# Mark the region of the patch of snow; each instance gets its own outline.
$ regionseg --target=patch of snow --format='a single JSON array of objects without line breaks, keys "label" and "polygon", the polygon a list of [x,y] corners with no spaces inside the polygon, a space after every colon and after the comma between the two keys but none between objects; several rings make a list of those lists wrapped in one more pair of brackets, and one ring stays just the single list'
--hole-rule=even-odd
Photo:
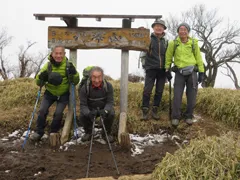
[{"label": "patch of snow", "polygon": [[198,122],[198,119],[193,119],[193,123],[194,123]]},{"label": "patch of snow", "polygon": [[10,140],[6,138],[2,138],[1,141],[8,141]]},{"label": "patch of snow", "polygon": [[132,156],[135,156],[143,153],[145,147],[153,146],[158,144],[162,144],[163,142],[167,141],[168,135],[169,134],[166,133],[162,134],[148,134],[144,136],[139,136],[138,134],[134,135],[135,134],[130,134],[130,137],[133,147],[131,148]]},{"label": "patch of snow", "polygon": [[11,170],[6,170],[5,173],[9,173],[10,171]]},{"label": "patch of snow", "polygon": [[8,135],[8,137],[11,137],[9,138],[14,137],[18,137],[18,134],[21,132],[19,130],[15,130],[13,133]]},{"label": "patch of snow", "polygon": [[22,136],[22,137],[26,137],[28,131],[25,131]]},{"label": "patch of snow", "polygon": [[18,151],[10,151],[10,153],[14,154],[18,154]]},{"label": "patch of snow", "polygon": [[35,177],[42,174],[41,173],[39,170],[39,172],[34,174]]},{"label": "patch of snow", "polygon": [[48,139],[48,135],[46,134],[44,134],[41,139],[45,139],[44,140]]},{"label": "patch of snow", "polygon": [[140,149],[139,146],[135,145],[132,145],[135,147],[131,148],[132,155],[130,156],[134,156],[133,157],[137,155],[142,154],[144,151],[144,149]]},{"label": "patch of snow", "polygon": [[174,135],[170,138],[173,140],[177,139],[175,140],[181,140],[179,136],[175,135]]}]

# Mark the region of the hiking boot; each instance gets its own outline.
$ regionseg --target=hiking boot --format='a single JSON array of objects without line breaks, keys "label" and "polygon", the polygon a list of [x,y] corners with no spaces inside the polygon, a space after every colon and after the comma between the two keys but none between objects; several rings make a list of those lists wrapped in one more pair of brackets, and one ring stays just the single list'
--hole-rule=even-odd
[{"label": "hiking boot", "polygon": [[85,133],[81,139],[82,142],[90,141],[91,137],[91,134],[87,133],[86,134]]},{"label": "hiking boot", "polygon": [[172,119],[171,124],[173,125],[171,126],[177,127],[179,124],[179,120],[177,119]]},{"label": "hiking boot", "polygon": [[152,109],[152,115],[153,119],[158,120],[159,120],[160,116],[159,118],[158,111],[158,107],[157,106],[153,106]]},{"label": "hiking boot", "polygon": [[148,120],[148,114],[149,108],[145,107],[144,107],[142,109],[142,115],[141,120]]},{"label": "hiking boot", "polygon": [[40,141],[42,136],[40,135],[36,132],[35,132],[32,134],[31,135],[29,139],[32,141]]},{"label": "hiking boot", "polygon": [[189,125],[192,125],[193,123],[193,119],[192,118],[188,118],[184,121]]}]

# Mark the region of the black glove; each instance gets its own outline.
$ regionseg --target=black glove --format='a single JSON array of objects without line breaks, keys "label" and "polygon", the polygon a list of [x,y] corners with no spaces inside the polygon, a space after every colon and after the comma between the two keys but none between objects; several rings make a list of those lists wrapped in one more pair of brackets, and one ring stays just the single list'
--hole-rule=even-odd
[{"label": "black glove", "polygon": [[170,71],[166,71],[166,76],[169,82],[170,80],[171,82],[172,76]]},{"label": "black glove", "polygon": [[46,71],[44,71],[40,73],[39,78],[41,81],[46,82],[48,81],[48,72]]},{"label": "black glove", "polygon": [[199,72],[198,75],[198,83],[202,83],[204,77],[204,73],[203,72]]},{"label": "black glove", "polygon": [[97,110],[94,110],[90,111],[88,115],[92,122],[94,119],[94,117],[95,119],[98,114],[98,111]]},{"label": "black glove", "polygon": [[73,75],[77,73],[76,69],[72,63],[69,63],[69,74]]},{"label": "black glove", "polygon": [[68,79],[70,83],[73,83],[74,76],[71,74],[69,74]]},{"label": "black glove", "polygon": [[108,111],[103,109],[102,108],[99,112],[100,116],[104,119],[107,117],[108,113]]}]

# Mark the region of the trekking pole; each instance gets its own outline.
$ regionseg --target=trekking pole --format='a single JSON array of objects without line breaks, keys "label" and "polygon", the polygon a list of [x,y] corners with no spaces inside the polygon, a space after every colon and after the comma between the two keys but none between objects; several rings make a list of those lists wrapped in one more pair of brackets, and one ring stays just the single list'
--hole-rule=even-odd
[{"label": "trekking pole", "polygon": [[106,138],[108,143],[109,149],[112,155],[112,156],[115,166],[116,169],[117,171],[118,176],[120,174],[118,168],[114,155],[112,149],[111,144],[110,144],[108,136],[106,130],[104,122],[102,117],[100,115],[100,118],[103,128]]},{"label": "trekking pole", "polygon": [[171,114],[172,110],[171,99],[171,93],[172,89],[171,84],[171,79],[169,82],[169,121],[171,121]]},{"label": "trekking pole", "polygon": [[95,125],[96,117],[94,117],[92,128],[92,132],[91,137],[90,147],[88,159],[88,163],[87,167],[86,178],[88,178],[89,172],[90,163],[91,159],[92,152],[92,148],[94,133],[94,129]]},{"label": "trekking pole", "polygon": [[[33,112],[32,111],[32,116],[30,121],[29,124],[26,136],[24,141],[22,145],[22,149],[24,149],[24,147],[27,141],[29,134],[32,122],[34,118],[34,116],[38,102],[40,98],[42,88],[41,84],[40,87],[38,91],[36,100]],[[42,82],[41,83],[42,85]]]},{"label": "trekking pole", "polygon": [[75,131],[74,135],[76,139],[77,142],[78,136],[77,129],[76,114],[76,110],[75,95],[75,90],[73,82],[71,85],[72,87],[72,103],[73,107],[74,119],[74,133]]}]

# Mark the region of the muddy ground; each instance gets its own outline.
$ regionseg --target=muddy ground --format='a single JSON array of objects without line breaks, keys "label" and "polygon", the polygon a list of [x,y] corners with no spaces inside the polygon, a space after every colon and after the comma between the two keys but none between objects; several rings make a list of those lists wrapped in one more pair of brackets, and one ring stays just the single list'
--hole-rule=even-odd
[{"label": "muddy ground", "polygon": [[[20,151],[19,146],[15,147],[8,146],[1,142],[0,147],[0,179],[5,180],[34,180],[32,179],[41,180],[54,179],[58,180],[68,178],[81,178],[85,177],[86,173],[89,148],[89,144],[73,146],[66,151],[57,151],[55,152],[46,145],[39,147],[27,144],[25,152]],[[113,143],[113,149],[119,169],[122,175],[137,174],[144,174],[151,173],[158,162],[165,156],[166,152],[172,153],[178,148],[174,143],[169,141],[162,145],[146,148],[143,154],[133,157],[132,157],[130,152],[127,152],[121,149]],[[93,152],[89,175],[89,177],[117,176],[116,170],[113,162],[112,157],[107,145],[100,144],[95,142],[93,146]],[[42,174],[35,175],[40,172]]]},{"label": "muddy ground", "polygon": [[[49,147],[48,142],[43,142],[41,145],[31,144],[29,140],[23,153],[21,150],[21,143],[13,144],[13,140],[5,141],[0,141],[0,180],[45,180],[52,179],[57,180],[71,178],[83,178],[86,174],[89,149],[89,144],[77,145],[70,146],[70,147],[67,151],[61,150],[54,151]],[[132,156],[131,152],[123,150],[114,142],[112,146],[121,175],[140,174],[150,174],[154,169],[156,164],[160,162],[167,152],[172,153],[178,149],[180,144],[185,140],[189,140],[198,136],[199,132],[208,135],[219,135],[224,128],[218,125],[213,120],[204,120],[203,118],[199,118],[197,122],[191,127],[184,125],[177,130],[168,132],[171,138],[162,144],[157,145],[145,148],[143,153],[134,157]],[[116,170],[109,150],[107,144],[102,144],[95,142],[93,146],[93,152],[90,170],[89,177],[97,177],[112,176],[117,177]],[[178,134],[181,139],[178,145],[176,145],[176,141],[171,140],[174,134]],[[4,134],[0,135],[1,139],[4,135]]]}]

